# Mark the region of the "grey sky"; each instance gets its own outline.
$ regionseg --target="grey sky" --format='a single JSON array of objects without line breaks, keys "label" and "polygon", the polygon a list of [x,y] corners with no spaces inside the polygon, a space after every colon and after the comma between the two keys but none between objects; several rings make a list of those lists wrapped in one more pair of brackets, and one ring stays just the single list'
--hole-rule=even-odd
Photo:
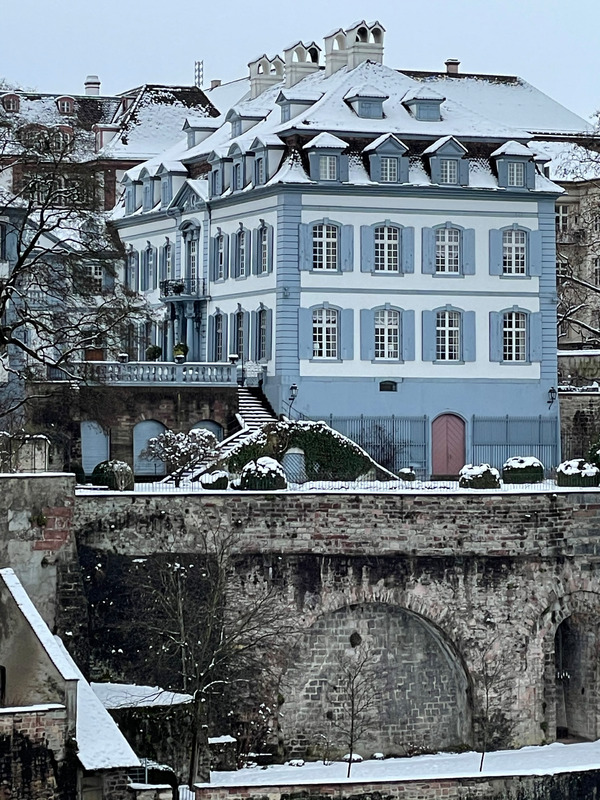
[{"label": "grey sky", "polygon": [[346,27],[359,18],[378,19],[386,28],[385,63],[394,68],[443,69],[446,57],[460,58],[462,71],[517,74],[585,118],[600,107],[600,2],[594,0],[421,0],[409,3],[398,0],[301,0],[282,2],[259,0],[176,0],[22,0],[4,4],[0,16],[3,32],[0,54],[0,77],[43,91],[82,92],[85,74],[97,72],[103,83],[103,92],[114,93],[144,83],[193,83],[194,60],[204,59],[206,84],[212,78],[231,79],[245,75],[247,62],[263,52],[273,55],[297,39],[320,41],[332,28]]}]

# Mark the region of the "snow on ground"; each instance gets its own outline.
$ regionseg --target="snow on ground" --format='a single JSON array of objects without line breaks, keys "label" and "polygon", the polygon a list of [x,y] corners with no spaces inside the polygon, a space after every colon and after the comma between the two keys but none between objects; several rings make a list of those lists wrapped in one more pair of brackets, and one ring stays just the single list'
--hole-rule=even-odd
[{"label": "snow on ground", "polygon": [[353,765],[350,779],[346,779],[347,763],[337,762],[326,766],[321,762],[307,762],[301,767],[287,765],[272,765],[265,768],[247,768],[232,772],[211,772],[211,784],[197,784],[197,786],[225,787],[240,786],[261,786],[335,783],[362,783],[454,778],[491,777],[518,775],[550,775],[560,773],[600,769],[600,741],[590,743],[568,744],[555,743],[550,745],[525,747],[519,750],[499,751],[486,754],[482,773],[478,772],[481,753],[443,754],[366,761]]}]

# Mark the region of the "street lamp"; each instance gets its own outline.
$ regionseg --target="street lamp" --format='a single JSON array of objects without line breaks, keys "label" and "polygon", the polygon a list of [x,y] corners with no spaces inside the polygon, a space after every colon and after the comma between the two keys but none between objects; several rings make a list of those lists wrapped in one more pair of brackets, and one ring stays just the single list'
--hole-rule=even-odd
[{"label": "street lamp", "polygon": [[551,408],[556,399],[557,395],[557,391],[555,387],[553,385],[548,391],[548,397],[547,404],[548,402],[548,407]]}]

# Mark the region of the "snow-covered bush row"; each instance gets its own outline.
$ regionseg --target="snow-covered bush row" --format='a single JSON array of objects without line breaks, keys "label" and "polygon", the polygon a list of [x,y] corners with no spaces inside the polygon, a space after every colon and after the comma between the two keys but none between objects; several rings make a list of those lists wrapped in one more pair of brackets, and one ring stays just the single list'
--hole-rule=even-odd
[{"label": "snow-covered bush row", "polygon": [[459,485],[461,488],[482,489],[495,489],[500,488],[500,474],[496,469],[487,464],[475,465],[467,464],[459,471]]},{"label": "snow-covered bush row", "polygon": [[101,486],[105,486],[112,490],[127,491],[134,489],[134,476],[131,468],[127,463],[116,460],[110,460],[98,463],[92,473],[91,480],[94,485]]},{"label": "snow-covered bush row", "polygon": [[268,457],[261,457],[255,461],[251,461],[244,466],[241,472],[238,487],[243,490],[250,490],[267,491],[287,488],[287,481],[285,472],[282,467],[275,459]]},{"label": "snow-covered bush row", "polygon": [[544,466],[540,460],[532,456],[515,456],[510,458],[504,463],[502,471],[502,479],[504,483],[520,484],[527,483],[538,483],[544,480]]},{"label": "snow-covered bush row", "polygon": [[560,486],[571,486],[594,487],[600,485],[600,469],[595,464],[591,464],[582,459],[575,459],[563,462],[557,467],[557,484]]},{"label": "snow-covered bush row", "polygon": [[201,476],[200,481],[203,488],[211,490],[224,490],[228,488],[229,484],[229,476],[227,472],[223,470],[215,470],[215,471],[207,473]]}]

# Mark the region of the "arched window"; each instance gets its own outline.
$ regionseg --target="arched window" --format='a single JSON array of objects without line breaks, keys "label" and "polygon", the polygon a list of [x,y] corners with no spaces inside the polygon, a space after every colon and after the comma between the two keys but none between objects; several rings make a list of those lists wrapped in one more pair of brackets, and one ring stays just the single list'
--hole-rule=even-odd
[{"label": "arched window", "polygon": [[338,329],[339,325],[338,318],[338,310],[330,308],[318,308],[313,311],[313,358],[324,359],[338,359]]}]

